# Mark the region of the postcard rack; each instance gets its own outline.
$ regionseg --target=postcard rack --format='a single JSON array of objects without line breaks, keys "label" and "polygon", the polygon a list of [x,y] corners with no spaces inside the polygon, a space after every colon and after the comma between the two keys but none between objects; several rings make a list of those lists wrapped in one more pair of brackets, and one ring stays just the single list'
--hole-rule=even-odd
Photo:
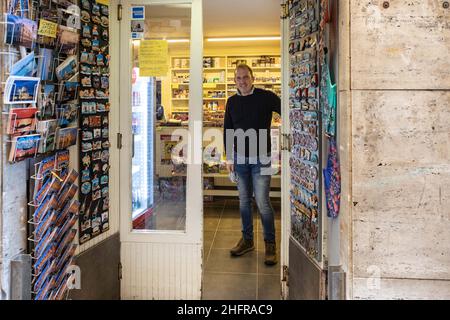
[{"label": "postcard rack", "polygon": [[[69,79],[61,79],[57,76],[58,66],[62,64],[69,59],[78,60],[79,30],[68,27],[68,21],[78,22],[79,29],[79,12],[65,10],[68,5],[78,5],[78,1],[73,0],[62,2],[57,2],[50,0],[10,0],[8,4],[7,13],[1,16],[0,26],[5,35],[1,53],[3,62],[7,60],[6,69],[4,75],[9,78],[1,83],[5,88],[5,96],[2,113],[8,113],[8,133],[12,136],[4,141],[11,142],[9,153],[9,162],[13,163],[38,156],[56,152],[54,141],[58,132],[69,134],[70,129],[59,131],[67,127],[79,127],[78,78],[78,61],[72,71],[73,78]],[[59,25],[53,36],[37,35],[37,30],[42,21]],[[25,114],[27,109],[35,109],[39,112],[18,119],[17,113]],[[16,124],[30,130],[16,132]],[[37,77],[33,77],[33,69],[37,70]],[[71,139],[72,145],[76,145],[76,139]],[[69,115],[71,119],[65,119],[64,115]],[[16,110],[16,115],[10,110]],[[74,18],[69,20],[68,15]],[[73,41],[66,40],[65,36]]]},{"label": "postcard rack", "polygon": [[[79,32],[79,10],[65,9],[79,7],[79,0],[58,1],[50,0],[8,0],[8,7],[5,14],[0,15],[0,32],[3,37],[0,46],[0,61],[4,68],[1,73],[1,83],[6,98],[0,102],[3,119],[7,121],[5,133],[11,136],[5,140],[10,144],[9,156],[10,163],[26,160],[31,164],[38,161],[35,165],[31,165],[30,193],[28,216],[30,252],[32,257],[33,279],[32,285],[33,299],[39,300],[56,299],[64,299],[68,292],[69,270],[77,246],[74,242],[77,232],[79,205],[77,197],[78,187],[78,172],[69,168],[70,154],[67,148],[76,144],[79,132],[78,62],[69,77],[62,79],[56,73],[67,60],[78,61]],[[38,34],[38,26],[47,24],[56,28],[48,28],[46,32]]]},{"label": "postcard rack", "polygon": [[75,183],[79,174],[74,170],[69,170],[67,152],[62,152],[46,158],[34,165],[34,174],[30,177],[34,184],[34,193],[33,198],[28,204],[31,214],[28,221],[30,233],[29,241],[31,246],[32,268],[32,298],[36,300],[61,300],[67,298],[69,290],[70,274],[70,269],[73,264],[73,259],[77,245],[73,243],[77,232],[76,225],[78,218],[79,202],[74,198],[78,188]]}]

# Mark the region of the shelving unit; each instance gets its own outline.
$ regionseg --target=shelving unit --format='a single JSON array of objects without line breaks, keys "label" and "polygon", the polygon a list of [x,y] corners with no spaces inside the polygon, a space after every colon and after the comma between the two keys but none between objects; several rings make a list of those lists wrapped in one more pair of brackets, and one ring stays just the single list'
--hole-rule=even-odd
[{"label": "shelving unit", "polygon": [[[272,90],[281,96],[281,74],[280,63],[281,59],[279,55],[223,55],[219,56],[205,56],[203,63],[204,68],[203,99],[204,129],[211,128],[222,128],[226,102],[229,97],[237,92],[234,80],[234,72],[237,64],[246,63],[253,69],[256,87]],[[170,60],[171,66],[165,87],[171,90],[167,103],[169,107],[166,113],[167,119],[174,119],[183,121],[187,120],[189,108],[189,58],[185,56],[172,56]],[[156,131],[156,155],[155,172],[158,177],[164,179],[174,177],[187,176],[183,173],[175,172],[172,165],[162,151],[173,142],[166,140],[178,126],[166,126],[162,124]],[[237,196],[236,184],[231,183],[226,172],[222,168],[215,173],[205,172],[202,177],[214,180],[214,189],[205,188],[204,196]],[[271,197],[280,197],[281,180],[279,175],[273,175]],[[279,145],[275,145],[273,151],[279,150]],[[279,134],[279,130],[274,130],[272,134]]]},{"label": "shelving unit", "polygon": [[[281,95],[281,74],[280,63],[281,59],[279,55],[224,55],[222,56],[210,56],[204,57],[204,82],[203,87],[204,91],[203,95],[204,99],[204,110],[211,110],[224,112],[226,99],[236,93],[236,87],[234,81],[234,72],[237,64],[241,63],[245,63],[252,67],[255,78],[254,86],[271,90],[280,95]],[[189,94],[189,58],[185,56],[171,56],[170,82],[171,92],[169,111],[168,117],[171,117],[173,112],[186,112],[188,108]],[[216,97],[212,97],[213,92],[218,93]]]}]

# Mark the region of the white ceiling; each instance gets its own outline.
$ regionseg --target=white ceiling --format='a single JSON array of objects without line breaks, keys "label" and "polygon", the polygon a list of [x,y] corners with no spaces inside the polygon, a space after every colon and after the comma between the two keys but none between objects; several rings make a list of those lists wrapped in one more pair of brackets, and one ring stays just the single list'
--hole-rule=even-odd
[{"label": "white ceiling", "polygon": [[276,36],[280,35],[280,0],[203,0],[204,32],[204,37],[244,36]]}]

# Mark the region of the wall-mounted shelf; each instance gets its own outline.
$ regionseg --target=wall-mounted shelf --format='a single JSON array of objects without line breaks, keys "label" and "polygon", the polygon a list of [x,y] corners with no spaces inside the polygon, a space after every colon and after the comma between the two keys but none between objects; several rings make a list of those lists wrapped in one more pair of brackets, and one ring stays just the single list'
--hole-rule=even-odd
[{"label": "wall-mounted shelf", "polygon": [[[273,86],[281,86],[281,72],[280,65],[281,57],[278,55],[254,55],[250,56],[242,55],[228,55],[224,56],[209,56],[204,58],[204,65],[212,66],[204,68],[204,78],[209,79],[213,79],[218,82],[207,82],[203,83],[203,89],[219,90],[224,92],[224,97],[219,98],[205,97],[204,101],[216,100],[223,108],[227,98],[236,93],[236,86],[233,78],[230,78],[230,74],[234,74],[236,64],[245,61],[253,69],[256,79],[270,78],[274,80],[280,80],[275,82],[271,81],[258,81],[254,82],[255,87],[267,88]],[[175,90],[186,90],[189,84],[186,72],[190,70],[189,68],[179,68],[175,66],[187,62],[189,57],[171,57],[170,87],[172,91],[170,92],[172,104],[170,106],[169,113],[187,109],[181,101],[188,101],[188,98],[174,98]],[[181,79],[181,81],[174,81],[174,79]],[[176,76],[178,72],[181,76]],[[266,66],[261,64],[270,64]]]}]

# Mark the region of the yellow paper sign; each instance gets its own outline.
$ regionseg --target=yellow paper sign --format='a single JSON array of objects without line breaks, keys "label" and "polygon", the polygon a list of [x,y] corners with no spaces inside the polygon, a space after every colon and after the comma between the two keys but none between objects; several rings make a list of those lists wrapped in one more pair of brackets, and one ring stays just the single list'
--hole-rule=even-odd
[{"label": "yellow paper sign", "polygon": [[109,6],[109,0],[96,0],[97,3]]},{"label": "yellow paper sign", "polygon": [[139,50],[139,76],[143,77],[166,76],[168,72],[168,44],[166,40],[141,40]]},{"label": "yellow paper sign", "polygon": [[38,35],[40,35],[55,38],[56,38],[57,34],[57,28],[58,24],[53,22],[42,19],[41,18],[39,24]]}]

